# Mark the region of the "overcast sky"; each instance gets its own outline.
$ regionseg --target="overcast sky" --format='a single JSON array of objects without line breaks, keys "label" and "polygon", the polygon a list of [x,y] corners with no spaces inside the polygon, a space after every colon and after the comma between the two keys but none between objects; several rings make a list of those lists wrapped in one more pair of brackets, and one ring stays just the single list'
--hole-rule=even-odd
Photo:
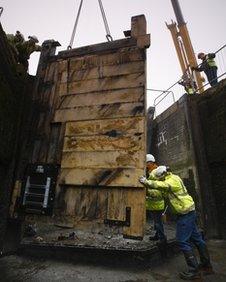
[{"label": "overcast sky", "polygon": [[[119,39],[124,37],[123,32],[125,30],[130,29],[131,17],[135,15],[143,14],[146,16],[148,33],[151,33],[151,45],[148,51],[147,87],[157,89],[166,89],[180,78],[181,72],[179,64],[170,33],[165,24],[166,20],[169,24],[171,19],[175,20],[175,16],[171,4],[171,0],[102,0],[105,10],[113,39]],[[0,5],[5,9],[0,20],[6,33],[15,33],[16,30],[20,30],[26,37],[29,35],[36,35],[42,43],[45,39],[54,39],[59,41],[62,46],[59,51],[67,48],[69,43],[80,0],[0,0]],[[194,49],[196,54],[201,51],[208,52],[215,51],[226,43],[226,0],[180,0],[182,11],[190,34]],[[98,0],[84,0],[84,2],[73,47],[83,46],[102,42],[106,41],[105,36],[105,31],[98,4]],[[38,54],[31,56],[29,71],[31,74],[35,74],[38,60]],[[153,101],[158,93],[148,92],[148,106],[153,105]]]}]

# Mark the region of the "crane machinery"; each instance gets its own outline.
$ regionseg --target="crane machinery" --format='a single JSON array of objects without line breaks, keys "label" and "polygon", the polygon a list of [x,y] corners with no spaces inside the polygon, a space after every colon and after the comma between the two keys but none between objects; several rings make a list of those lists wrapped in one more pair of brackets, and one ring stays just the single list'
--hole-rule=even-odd
[{"label": "crane machinery", "polygon": [[171,0],[174,12],[176,17],[177,23],[173,21],[171,24],[166,24],[171,33],[177,54],[183,75],[182,78],[183,80],[187,80],[191,82],[197,93],[201,93],[204,91],[203,84],[203,79],[200,74],[200,73],[192,71],[192,67],[197,67],[197,62],[192,44],[187,27],[186,23],[183,16],[178,0]]}]

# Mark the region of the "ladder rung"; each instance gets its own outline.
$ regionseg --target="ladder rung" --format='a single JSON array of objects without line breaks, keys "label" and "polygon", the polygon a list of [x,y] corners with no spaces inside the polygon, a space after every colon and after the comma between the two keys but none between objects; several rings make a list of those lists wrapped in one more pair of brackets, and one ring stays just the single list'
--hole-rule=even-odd
[{"label": "ladder rung", "polygon": [[35,187],[42,188],[46,188],[46,185],[32,184],[30,182],[29,188],[33,187],[31,188]]},{"label": "ladder rung", "polygon": [[39,202],[31,201],[26,200],[25,203],[25,205],[30,204],[41,206],[43,206],[43,202]]},{"label": "ladder rung", "polygon": [[27,192],[26,194],[26,198],[28,196],[32,196],[43,197],[46,195],[44,194],[39,194]]}]

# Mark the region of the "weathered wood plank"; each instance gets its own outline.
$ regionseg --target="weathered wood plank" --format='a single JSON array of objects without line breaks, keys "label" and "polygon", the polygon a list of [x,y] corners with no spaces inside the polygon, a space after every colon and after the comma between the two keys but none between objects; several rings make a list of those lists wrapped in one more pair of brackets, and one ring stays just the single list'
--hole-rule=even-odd
[{"label": "weathered wood plank", "polygon": [[116,104],[112,104],[108,105],[108,104],[97,106],[90,106],[79,107],[72,109],[64,109],[56,110],[54,117],[53,122],[62,122],[75,121],[100,119],[109,118],[116,118],[138,116],[144,116],[145,111],[143,103],[114,103]]},{"label": "weathered wood plank", "polygon": [[[83,223],[87,223],[87,219],[88,220],[93,223],[96,218],[101,223],[103,229],[103,221],[107,218],[107,214],[108,194],[110,190],[106,188],[107,189],[101,189],[99,188],[97,189],[80,187],[68,186],[66,187],[61,187],[60,199],[58,200],[62,203],[58,207],[60,212],[56,215],[56,219],[55,221],[59,224],[64,225],[68,224],[77,227],[79,224],[82,228]],[[85,226],[83,227],[86,229],[92,227]],[[95,229],[101,228],[95,225]]]},{"label": "weathered wood plank", "polygon": [[68,188],[62,187],[65,191],[62,195],[63,197],[64,207],[61,208],[61,213],[65,215],[69,216],[73,218],[74,223],[75,225],[76,221],[85,220],[89,219],[92,220],[96,218],[96,213],[98,196],[98,192],[97,190],[87,189],[88,188],[82,189],[78,187],[74,188],[75,187],[66,187]]},{"label": "weathered wood plank", "polygon": [[121,75],[125,75],[137,73],[142,73],[144,69],[144,63],[145,62],[142,61],[138,62],[133,62],[129,63],[110,66],[104,66],[100,65],[97,67],[87,69],[83,69],[75,70],[73,68],[68,71],[67,70],[63,71],[62,75],[61,76],[61,83],[73,82],[87,80],[94,79],[98,79],[108,77],[112,77]]},{"label": "weathered wood plank", "polygon": [[110,189],[107,188],[101,189],[98,187],[97,192],[98,193],[97,196],[96,214],[96,218],[99,219],[101,219],[101,223],[103,223],[103,220],[107,218],[107,209],[108,197],[108,193]]},{"label": "weathered wood plank", "polygon": [[73,108],[81,106],[86,106],[88,100],[88,105],[90,106],[95,105],[112,104],[116,103],[120,101],[120,103],[135,102],[142,102],[144,99],[144,88],[140,88],[124,89],[107,91],[92,93],[81,94],[69,95],[63,96],[59,102],[58,108],[62,109],[67,108]]},{"label": "weathered wood plank", "polygon": [[74,94],[85,93],[117,89],[124,89],[137,87],[141,87],[145,85],[145,77],[144,72],[140,72],[140,73],[131,74],[108,77],[100,79],[91,79],[86,81],[82,81],[67,83],[61,83],[59,87],[59,95]]},{"label": "weathered wood plank", "polygon": [[44,78],[44,82],[50,81],[50,82],[54,80],[55,72],[57,67],[57,63],[55,62],[48,64],[46,69],[46,73]]},{"label": "weathered wood plank", "polygon": [[49,145],[47,158],[47,162],[50,163],[57,163],[58,159],[57,158],[57,151],[59,147],[59,143],[61,128],[61,124],[59,123],[54,123],[56,124],[51,124],[51,127],[49,139]]},{"label": "weathered wood plank", "polygon": [[[68,169],[62,168],[59,178],[59,183],[62,185],[76,185],[105,186],[104,180],[113,172],[117,170],[117,168],[114,169],[110,168],[96,169],[76,168],[72,168]],[[117,172],[108,184],[108,185],[113,187],[117,186],[124,187],[142,187],[138,180],[139,177],[145,173],[143,169],[132,168],[134,169],[122,169],[119,174]]]},{"label": "weathered wood plank", "polygon": [[115,66],[132,62],[144,61],[144,55],[145,55],[143,51],[137,48],[122,48],[117,52],[106,54],[92,55],[88,55],[81,57],[73,57],[67,60],[65,60],[59,61],[59,72],[61,73],[68,70],[68,68],[75,71],[84,70],[95,68],[102,66],[102,67],[109,66]]},{"label": "weathered wood plank", "polygon": [[136,46],[136,42],[137,42],[135,38],[125,38],[123,39],[115,40],[111,42],[106,42],[93,45],[90,45],[70,50],[71,51],[62,51],[58,54],[57,58],[61,59],[62,58],[68,58],[78,56],[83,56],[89,54],[101,54],[109,52],[109,53],[113,53],[114,51],[122,48]]},{"label": "weathered wood plank", "polygon": [[87,121],[67,122],[66,125],[66,129],[65,136],[69,136],[98,135],[106,135],[110,136],[112,135],[116,136],[120,134],[127,135],[133,134],[137,135],[144,132],[144,117],[129,117],[125,118],[114,119],[96,120]]},{"label": "weathered wood plank", "polygon": [[123,230],[123,235],[128,236],[144,237],[145,219],[145,190],[144,188],[142,189],[136,190],[132,190],[132,189],[125,191],[127,192],[125,197],[126,199],[126,206],[131,207],[131,223],[130,227],[124,227]]},{"label": "weathered wood plank", "polygon": [[125,220],[126,209],[125,206],[125,194],[124,189],[115,189],[108,192],[108,198],[107,215],[107,219],[112,220]]},{"label": "weathered wood plank", "polygon": [[120,151],[102,151],[104,152],[97,151],[92,152],[63,152],[62,159],[61,168],[140,168],[142,169],[144,165],[144,153],[141,151],[136,152]]},{"label": "weathered wood plank", "polygon": [[79,137],[73,136],[71,137],[65,137],[63,150],[64,152],[81,151],[107,151],[124,150],[133,151],[144,150],[144,136],[120,136],[116,137],[104,136],[93,136],[87,137],[89,136]]}]

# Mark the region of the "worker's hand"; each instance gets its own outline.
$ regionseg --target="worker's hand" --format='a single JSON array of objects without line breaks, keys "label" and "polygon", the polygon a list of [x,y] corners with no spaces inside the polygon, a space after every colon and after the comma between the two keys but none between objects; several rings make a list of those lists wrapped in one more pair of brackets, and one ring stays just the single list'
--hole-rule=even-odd
[{"label": "worker's hand", "polygon": [[146,177],[142,176],[139,178],[139,182],[142,184],[145,184],[147,181]]}]

